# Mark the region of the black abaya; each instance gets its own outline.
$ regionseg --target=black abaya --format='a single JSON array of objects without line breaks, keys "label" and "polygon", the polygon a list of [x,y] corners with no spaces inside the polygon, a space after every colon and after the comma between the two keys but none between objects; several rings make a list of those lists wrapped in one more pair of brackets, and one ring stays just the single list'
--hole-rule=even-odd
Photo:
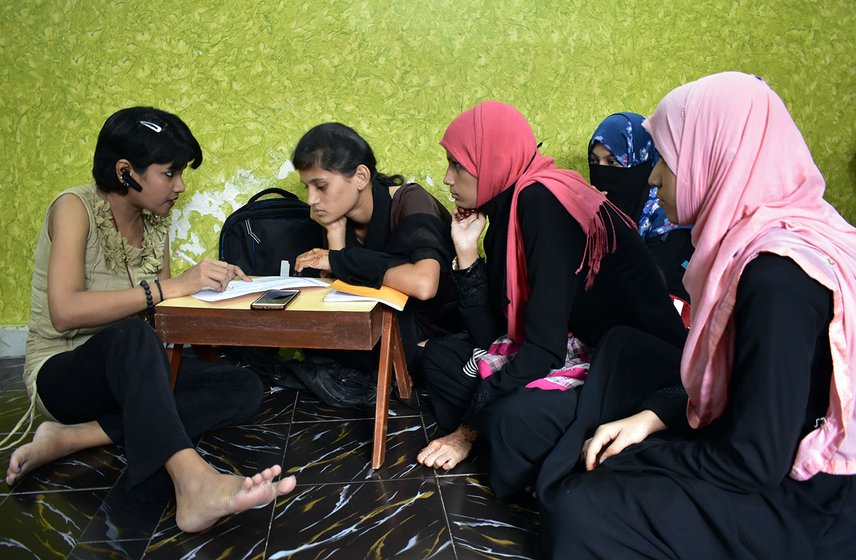
[{"label": "black abaya", "polygon": [[[586,237],[581,227],[544,186],[536,183],[520,192],[517,211],[526,255],[526,270],[530,293],[524,309],[524,337],[518,354],[498,372],[482,382],[466,376],[461,369],[474,347],[487,348],[494,339],[508,331],[503,311],[507,303],[505,288],[506,244],[512,189],[507,189],[482,208],[491,222],[484,241],[487,264],[477,263],[471,270],[452,273],[458,285],[458,300],[468,335],[430,341],[423,357],[423,379],[429,391],[440,427],[449,431],[464,422],[476,427],[490,446],[491,483],[498,496],[509,495],[533,479],[540,462],[572,420],[577,394],[564,392],[546,396],[539,390],[523,390],[525,385],[564,363],[568,331],[595,348],[605,333],[615,326],[628,325],[649,333],[679,349],[687,334],[648,252],[636,230],[623,222],[615,211],[604,206],[605,220],[616,251],[605,256],[593,285],[585,289],[586,267],[577,273],[585,253]],[[527,416],[526,426],[512,427],[521,416]]]},{"label": "black abaya", "polygon": [[[832,314],[832,295],[787,258],[763,253],[746,267],[739,283],[734,311],[735,346],[729,401],[724,415],[705,428],[686,433],[686,399],[662,399],[658,414],[670,428],[611,458],[591,473],[582,473],[577,464],[581,440],[591,435],[593,427],[610,419],[585,391],[581,394],[577,421],[545,461],[537,487],[542,509],[542,532],[547,551],[555,558],[620,558],[629,557],[680,558],[856,558],[856,476],[835,476],[821,473],[804,482],[787,477],[800,441],[824,415],[827,408],[831,370],[828,329]],[[621,381],[615,383],[619,391],[606,391],[597,397],[609,404],[622,397]],[[633,369],[619,360],[609,374],[619,379]],[[647,407],[643,405],[622,412],[623,418]]]}]

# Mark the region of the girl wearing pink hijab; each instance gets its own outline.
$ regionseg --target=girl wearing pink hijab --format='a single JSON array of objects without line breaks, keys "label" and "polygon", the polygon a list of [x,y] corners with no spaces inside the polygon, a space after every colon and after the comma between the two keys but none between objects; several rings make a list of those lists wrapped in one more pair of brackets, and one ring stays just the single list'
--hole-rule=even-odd
[{"label": "girl wearing pink hijab", "polygon": [[546,547],[553,557],[622,558],[634,555],[651,558],[856,558],[856,314],[856,231],[822,197],[825,185],[801,135],[779,97],[762,81],[751,75],[731,72],[710,76],[677,88],[666,96],[645,124],[663,156],[650,177],[671,222],[695,224],[692,235],[695,251],[684,280],[693,302],[692,327],[680,364],[684,391],[671,391],[672,405],[655,412],[649,409],[599,427],[583,449],[582,465],[572,472],[564,439],[545,462],[538,488]]},{"label": "girl wearing pink hijab", "polygon": [[[491,484],[498,495],[506,496],[533,482],[541,461],[573,420],[578,391],[569,389],[578,386],[585,376],[561,377],[577,371],[566,366],[576,341],[595,350],[604,334],[617,325],[631,325],[679,349],[687,334],[652,260],[633,223],[575,172],[557,168],[553,160],[539,152],[535,135],[524,117],[510,105],[490,100],[463,113],[450,124],[442,140],[450,164],[444,180],[459,209],[451,229],[456,255],[452,274],[466,333],[429,341],[422,358],[422,382],[427,386],[440,429],[450,433],[429,443],[416,457],[422,465],[449,470],[469,454],[477,432],[489,443]],[[488,375],[465,366],[474,355],[505,334],[513,351]],[[650,391],[665,382],[656,375],[640,375]],[[490,219],[484,240],[485,260],[479,257],[479,238]]]}]

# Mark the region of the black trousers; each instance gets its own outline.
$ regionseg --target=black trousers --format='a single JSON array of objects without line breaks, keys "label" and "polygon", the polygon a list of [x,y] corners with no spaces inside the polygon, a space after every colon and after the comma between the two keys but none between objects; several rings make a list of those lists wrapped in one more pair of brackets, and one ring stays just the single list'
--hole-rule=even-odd
[{"label": "black trousers", "polygon": [[252,372],[228,364],[212,363],[190,357],[182,359],[176,388],[171,388],[168,359],[162,344],[150,327],[142,320],[130,318],[107,327],[76,349],[53,356],[42,366],[37,378],[38,393],[47,410],[62,424],[74,424],[96,421],[113,442],[124,446],[128,467],[128,486],[135,487],[155,474],[171,456],[180,450],[193,447],[192,439],[211,429],[239,422],[258,410],[263,390],[262,382]]}]

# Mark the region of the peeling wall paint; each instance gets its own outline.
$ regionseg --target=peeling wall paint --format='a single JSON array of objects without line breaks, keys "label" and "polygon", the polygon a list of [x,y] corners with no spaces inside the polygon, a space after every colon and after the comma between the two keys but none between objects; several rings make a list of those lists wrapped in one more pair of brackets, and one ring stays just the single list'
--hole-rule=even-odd
[{"label": "peeling wall paint", "polygon": [[[197,261],[206,256],[216,257],[217,247],[212,247],[201,240],[200,233],[208,239],[214,238],[219,239],[220,231],[225,220],[231,213],[245,203],[249,197],[272,184],[270,178],[260,179],[248,170],[239,170],[226,181],[220,189],[197,190],[189,195],[189,200],[171,212],[170,237],[173,251],[179,251]],[[177,263],[176,270],[184,270],[190,263]],[[212,248],[216,254],[210,254]]]}]

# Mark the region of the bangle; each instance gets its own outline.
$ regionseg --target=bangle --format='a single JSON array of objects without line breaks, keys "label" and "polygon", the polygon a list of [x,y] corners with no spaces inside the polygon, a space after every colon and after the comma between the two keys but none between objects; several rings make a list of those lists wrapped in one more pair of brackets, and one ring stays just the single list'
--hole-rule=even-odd
[{"label": "bangle", "polygon": [[158,277],[156,276],[154,279],[155,284],[158,290],[159,295],[160,297],[160,302],[164,301],[164,294]]},{"label": "bangle", "polygon": [[153,313],[154,309],[153,299],[151,290],[149,285],[146,280],[141,280],[139,284],[144,290],[147,304],[146,313],[149,314]]},{"label": "bangle", "polygon": [[459,257],[455,256],[452,262],[451,269],[454,271],[466,272],[473,268],[480,259],[478,256],[475,261],[465,269],[461,269],[459,263],[458,258]]}]

